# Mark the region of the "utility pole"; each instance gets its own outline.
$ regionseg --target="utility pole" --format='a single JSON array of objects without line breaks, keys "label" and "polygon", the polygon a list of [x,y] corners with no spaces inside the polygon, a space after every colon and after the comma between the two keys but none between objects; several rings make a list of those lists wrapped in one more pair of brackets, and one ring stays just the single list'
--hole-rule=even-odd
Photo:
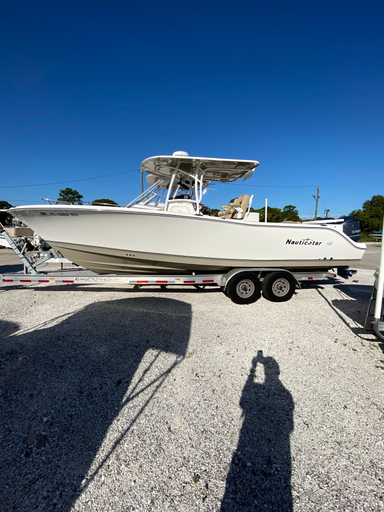
[{"label": "utility pole", "polygon": [[318,203],[320,196],[319,191],[320,187],[318,184],[317,189],[317,194],[315,197],[313,194],[314,199],[316,200],[315,215],[315,221],[317,217],[318,207]]}]

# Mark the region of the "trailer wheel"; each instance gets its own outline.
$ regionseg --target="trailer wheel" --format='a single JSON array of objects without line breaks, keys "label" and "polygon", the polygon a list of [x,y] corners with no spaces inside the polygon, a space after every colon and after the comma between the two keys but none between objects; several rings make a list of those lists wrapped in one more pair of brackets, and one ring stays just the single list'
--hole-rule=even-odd
[{"label": "trailer wheel", "polygon": [[266,275],[262,283],[262,288],[263,296],[268,300],[274,302],[282,302],[290,300],[294,293],[295,292],[296,284],[294,277],[291,274],[283,272],[273,272]]},{"label": "trailer wheel", "polygon": [[231,278],[226,288],[226,293],[233,302],[237,304],[249,304],[255,302],[260,298],[261,294],[261,284],[259,280],[255,274],[248,272],[249,273],[243,272]]}]

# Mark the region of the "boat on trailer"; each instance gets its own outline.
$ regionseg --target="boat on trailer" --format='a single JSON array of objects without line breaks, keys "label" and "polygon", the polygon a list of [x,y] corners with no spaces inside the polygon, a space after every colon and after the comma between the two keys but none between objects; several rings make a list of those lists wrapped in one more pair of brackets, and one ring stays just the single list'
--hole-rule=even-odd
[{"label": "boat on trailer", "polygon": [[8,210],[30,227],[57,251],[74,263],[100,274],[218,272],[227,272],[234,268],[261,267],[295,269],[323,269],[356,265],[361,259],[366,248],[365,244],[358,243],[337,228],[338,224],[321,222],[317,224],[269,223],[259,222],[256,214],[250,212],[251,198],[247,194],[228,203],[218,217],[205,215],[202,200],[210,182],[215,181],[226,183],[251,177],[259,162],[252,160],[236,160],[193,157],[178,151],[171,156],[157,156],[142,161],[141,170],[148,173],[147,180],[151,185],[146,191],[125,207],[60,204],[21,206]]},{"label": "boat on trailer", "polygon": [[143,160],[140,170],[147,173],[148,189],[125,207],[104,205],[51,204],[14,207],[9,211],[39,234],[52,248],[74,263],[100,275],[139,275],[139,280],[148,275],[171,276],[170,280],[179,278],[188,283],[188,276],[221,274],[215,281],[236,302],[244,303],[256,301],[262,288],[265,296],[271,300],[284,301],[291,297],[298,282],[294,274],[314,275],[331,270],[344,277],[349,275],[349,267],[358,264],[364,254],[366,245],[358,242],[360,226],[353,221],[314,221],[310,223],[275,223],[259,222],[258,214],[250,211],[253,197],[247,194],[230,200],[217,217],[204,214],[203,196],[211,182],[228,183],[251,177],[259,163],[253,160],[220,159],[189,156],[186,152],[177,152],[170,156],[156,156]]}]

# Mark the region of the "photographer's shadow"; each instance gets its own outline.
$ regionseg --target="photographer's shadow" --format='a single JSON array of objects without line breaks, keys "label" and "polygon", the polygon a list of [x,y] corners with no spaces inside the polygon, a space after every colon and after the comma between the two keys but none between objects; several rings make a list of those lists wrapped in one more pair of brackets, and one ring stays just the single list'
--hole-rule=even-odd
[{"label": "photographer's shadow", "polygon": [[[0,510],[52,510],[69,511],[84,487],[84,479],[94,477],[132,425],[145,410],[150,401],[186,354],[190,334],[191,308],[189,304],[168,298],[140,297],[91,304],[70,316],[58,317],[49,324],[42,324],[19,334],[17,325],[4,322],[0,328],[0,354],[2,362],[1,376],[2,380],[0,434],[2,438],[0,472]],[[129,426],[115,440],[96,470],[89,471],[108,430],[123,407],[130,420]],[[135,375],[135,385],[127,391]],[[161,352],[167,352],[167,357],[162,359]]]},{"label": "photographer's shadow", "polygon": [[[244,420],[237,449],[233,457],[226,483],[225,493],[221,507],[221,512],[260,511],[288,512],[292,511],[290,435],[293,430],[293,414],[294,404],[291,394],[283,385],[279,379],[279,367],[276,361],[271,357],[264,357],[260,351],[257,357],[253,359],[251,369],[241,397],[240,404],[243,410]],[[255,381],[255,375],[258,363],[264,367],[265,380],[262,384]]]}]

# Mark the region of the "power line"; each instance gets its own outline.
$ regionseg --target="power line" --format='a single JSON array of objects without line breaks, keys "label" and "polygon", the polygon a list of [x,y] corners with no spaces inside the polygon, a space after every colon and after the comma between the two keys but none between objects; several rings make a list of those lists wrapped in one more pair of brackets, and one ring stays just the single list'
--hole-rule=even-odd
[{"label": "power line", "polygon": [[238,185],[230,184],[233,186],[249,187],[266,188],[313,188],[317,186],[313,185],[303,185],[299,186],[295,185],[283,185],[279,186],[273,185],[275,186],[269,185],[262,185],[242,184]]},{"label": "power line", "polygon": [[68,180],[59,182],[45,183],[34,184],[24,185],[18,185],[0,186],[0,189],[13,188],[18,188],[33,187],[44,186],[62,184],[86,181],[104,178],[113,176],[120,175],[132,172],[137,172],[140,170],[138,169],[133,169],[135,170],[131,170],[112,174],[81,179],[73,180]]},{"label": "power line", "polygon": [[328,209],[327,208],[323,200],[321,198],[321,201],[324,207],[324,209]]},{"label": "power line", "polygon": [[[135,169],[127,171],[105,175],[87,178],[72,180],[68,180],[57,182],[44,183],[23,185],[15,185],[1,186],[0,184],[0,189],[14,188],[18,188],[35,187],[62,184],[79,182],[93,180],[98,179],[125,174],[133,172],[140,172],[140,169]],[[234,186],[248,187],[267,188],[313,188],[317,186],[313,185],[261,185],[245,184],[241,184],[227,183],[227,185]]]}]

